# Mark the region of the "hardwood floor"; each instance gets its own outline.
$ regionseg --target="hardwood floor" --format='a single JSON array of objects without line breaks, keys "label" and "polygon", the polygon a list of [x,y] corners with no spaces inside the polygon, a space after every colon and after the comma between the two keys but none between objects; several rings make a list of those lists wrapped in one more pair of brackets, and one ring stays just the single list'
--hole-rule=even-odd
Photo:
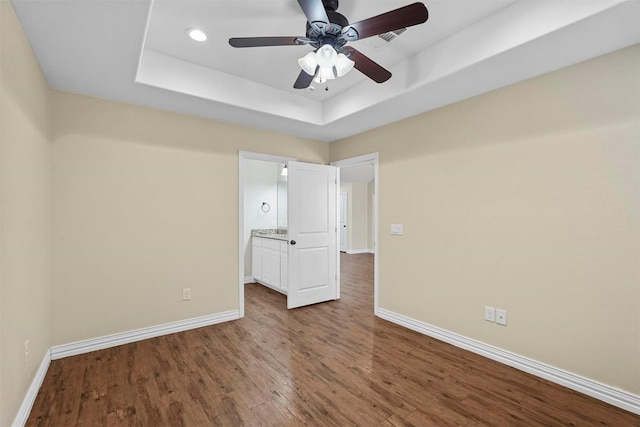
[{"label": "hardwood floor", "polygon": [[538,378],[395,325],[373,316],[373,255],[346,255],[342,254],[342,300],[286,311],[286,297],[257,284],[246,285],[246,316],[239,320],[58,360],[52,362],[28,421],[28,426],[296,426],[301,425],[360,426],[527,425],[577,425],[640,426],[640,417]]}]

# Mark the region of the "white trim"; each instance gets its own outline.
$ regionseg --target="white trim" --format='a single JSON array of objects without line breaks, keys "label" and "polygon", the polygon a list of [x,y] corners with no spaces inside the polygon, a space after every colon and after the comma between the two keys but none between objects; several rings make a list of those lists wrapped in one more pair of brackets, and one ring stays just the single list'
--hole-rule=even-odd
[{"label": "white trim", "polygon": [[244,284],[253,283],[255,282],[255,279],[251,276],[245,276],[244,279]]},{"label": "white trim", "polygon": [[160,336],[202,327],[233,320],[240,318],[238,309],[223,312],[154,326],[85,340],[51,347],[51,360],[77,355],[130,343]]},{"label": "white trim", "polygon": [[415,331],[507,365],[587,395],[636,414],[640,414],[640,396],[598,382],[510,352],[445,330],[428,324],[384,309],[379,308],[376,314],[381,318]]},{"label": "white trim", "polygon": [[330,164],[338,167],[342,167],[364,162],[369,161],[374,163],[374,193],[375,197],[374,204],[374,248],[370,253],[374,253],[374,314],[377,314],[379,309],[379,257],[377,256],[379,245],[379,153],[377,152],[367,154],[332,162]]},{"label": "white trim", "polygon": [[[348,234],[350,225],[350,221],[348,217],[348,213],[349,205],[348,198],[349,192],[340,192],[338,198],[339,201],[338,206],[338,226],[341,230],[338,232],[339,248],[340,252],[346,252],[348,248]],[[341,227],[342,223],[339,221],[342,216],[342,210],[344,205],[347,207],[347,211],[346,227]],[[341,237],[342,228],[346,228],[346,237],[344,243]],[[338,189],[339,191],[342,182],[340,181]],[[344,196],[344,204],[343,206],[343,198]]]},{"label": "white trim", "polygon": [[48,370],[51,360],[82,354],[155,337],[211,325],[233,320],[239,319],[239,310],[231,310],[223,312],[150,327],[81,341],[52,347],[47,350],[40,366],[25,396],[11,427],[23,427],[27,421],[36,398]]},{"label": "white trim", "polygon": [[50,351],[48,348],[32,382],[24,398],[17,414],[12,424],[13,427],[21,427],[25,425],[27,421],[36,398],[48,370],[51,359]]},{"label": "white trim", "polygon": [[340,232],[337,230],[340,225],[341,207],[341,194],[340,190],[341,186],[341,177],[340,168],[334,166],[335,172],[336,197],[335,198],[336,205],[335,214],[335,255],[335,269],[336,291],[335,297],[338,301],[341,297],[341,266],[340,262],[341,246]]}]

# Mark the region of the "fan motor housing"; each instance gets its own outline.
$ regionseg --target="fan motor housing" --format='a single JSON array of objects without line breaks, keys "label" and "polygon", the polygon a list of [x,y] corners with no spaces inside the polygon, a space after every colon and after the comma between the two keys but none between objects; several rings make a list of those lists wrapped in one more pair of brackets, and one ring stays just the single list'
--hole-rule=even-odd
[{"label": "fan motor housing", "polygon": [[327,18],[328,16],[330,22],[341,26],[342,27],[349,25],[349,23],[346,17],[339,13],[333,10],[327,10]]},{"label": "fan motor housing", "polygon": [[312,25],[307,22],[306,27],[306,35],[312,41],[311,45],[317,48],[325,44],[329,44],[335,49],[340,50],[347,40],[341,35],[341,30],[349,25],[347,18],[334,10],[326,10],[327,16],[329,20],[329,24],[325,25],[321,23],[318,25]]},{"label": "fan motor housing", "polygon": [[[343,28],[349,25],[348,19],[343,15],[335,11],[331,10],[327,10],[327,16],[330,22],[330,23],[338,25]],[[311,26],[307,21],[306,26],[306,34],[309,34]]]},{"label": "fan motor housing", "polygon": [[322,1],[324,8],[328,11],[336,11],[338,8],[338,0],[324,0]]}]

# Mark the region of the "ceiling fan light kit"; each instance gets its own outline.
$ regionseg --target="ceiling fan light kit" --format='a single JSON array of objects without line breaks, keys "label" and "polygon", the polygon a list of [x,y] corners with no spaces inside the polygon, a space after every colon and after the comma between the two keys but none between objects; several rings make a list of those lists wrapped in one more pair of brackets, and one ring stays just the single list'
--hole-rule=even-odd
[{"label": "ceiling fan light kit", "polygon": [[337,53],[335,49],[330,45],[326,44],[314,52],[310,52],[298,60],[299,65],[307,75],[315,76],[314,80],[318,83],[324,83],[325,81],[341,77],[348,73],[354,67],[355,62],[351,60],[343,53]]},{"label": "ceiling fan light kit", "polygon": [[309,45],[316,49],[297,61],[302,69],[294,85],[295,89],[307,89],[313,80],[320,83],[346,75],[354,67],[378,84],[387,81],[391,76],[390,72],[346,43],[405,28],[426,22],[428,18],[428,11],[423,3],[415,3],[351,24],[344,16],[337,12],[338,0],[297,0],[307,19],[306,37],[259,37],[229,38],[229,44],[235,48],[268,46]]}]

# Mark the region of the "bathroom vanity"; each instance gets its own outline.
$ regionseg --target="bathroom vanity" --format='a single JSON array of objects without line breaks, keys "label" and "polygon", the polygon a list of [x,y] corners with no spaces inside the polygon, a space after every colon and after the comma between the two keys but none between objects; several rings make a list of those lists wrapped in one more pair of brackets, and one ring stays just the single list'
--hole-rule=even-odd
[{"label": "bathroom vanity", "polygon": [[273,289],[282,293],[287,294],[288,284],[288,237],[285,230],[277,229],[279,230],[252,230],[252,277],[256,282]]}]

